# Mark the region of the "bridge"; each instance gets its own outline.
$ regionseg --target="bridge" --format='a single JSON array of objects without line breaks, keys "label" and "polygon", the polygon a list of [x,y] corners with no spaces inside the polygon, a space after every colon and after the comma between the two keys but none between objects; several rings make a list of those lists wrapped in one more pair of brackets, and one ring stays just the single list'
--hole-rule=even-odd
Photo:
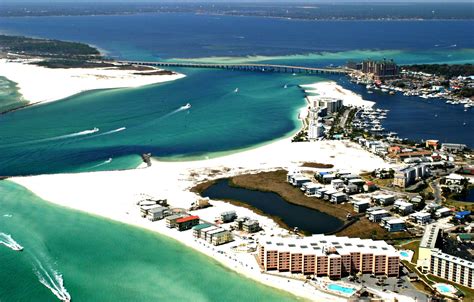
[{"label": "bridge", "polygon": [[193,68],[207,68],[220,69],[244,71],[261,72],[293,73],[316,74],[347,74],[351,72],[351,70],[346,68],[320,68],[299,66],[268,64],[225,64],[203,63],[166,62],[152,61],[119,61],[119,63],[145,66],[168,67]]}]

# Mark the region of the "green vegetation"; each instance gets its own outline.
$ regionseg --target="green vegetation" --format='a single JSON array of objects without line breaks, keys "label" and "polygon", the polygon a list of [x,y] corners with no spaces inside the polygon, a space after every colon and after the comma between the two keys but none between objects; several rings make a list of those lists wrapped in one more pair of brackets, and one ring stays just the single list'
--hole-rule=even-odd
[{"label": "green vegetation", "polygon": [[70,42],[54,40],[30,38],[21,36],[14,36],[0,35],[0,51],[32,56],[51,57],[61,57],[65,58],[76,57],[100,57],[100,52],[96,49],[86,44],[75,42]]},{"label": "green vegetation", "polygon": [[456,64],[452,65],[448,64],[419,64],[413,65],[403,66],[403,69],[415,72],[422,72],[435,75],[442,76],[449,78],[460,76],[469,76],[474,74],[474,66],[471,64]]}]

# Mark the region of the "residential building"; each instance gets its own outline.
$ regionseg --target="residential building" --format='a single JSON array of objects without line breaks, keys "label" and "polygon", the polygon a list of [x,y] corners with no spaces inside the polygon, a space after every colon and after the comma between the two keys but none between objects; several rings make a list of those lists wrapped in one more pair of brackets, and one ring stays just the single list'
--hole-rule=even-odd
[{"label": "residential building", "polygon": [[463,150],[467,149],[467,146],[463,144],[462,144],[444,143],[443,143],[441,147],[441,150],[447,152],[455,153],[465,151]]},{"label": "residential building", "polygon": [[308,127],[308,139],[311,140],[316,140],[324,136],[325,132],[325,130],[324,126],[321,122],[317,121],[311,120]]},{"label": "residential building", "polygon": [[381,80],[398,77],[399,73],[399,69],[396,63],[392,60],[388,60],[384,59],[379,61],[370,60],[366,60],[362,62],[362,67],[361,71],[371,77],[375,80]]},{"label": "residential building", "polygon": [[213,227],[213,225],[209,223],[201,223],[203,224],[199,224],[193,227],[192,226],[193,233],[193,237],[197,238],[201,238],[201,234],[202,230],[211,227]]},{"label": "residential building", "polygon": [[331,203],[335,203],[337,204],[348,200],[348,196],[345,193],[339,192],[332,194],[330,199]]},{"label": "residential building", "polygon": [[426,140],[425,142],[425,146],[428,148],[432,148],[434,150],[438,149],[439,144],[439,140],[435,140],[431,139],[430,140]]},{"label": "residential building", "polygon": [[423,212],[419,211],[421,212],[416,212],[409,215],[410,219],[419,224],[423,225],[429,223],[431,220],[431,214],[427,212]]},{"label": "residential building", "polygon": [[452,210],[448,208],[444,207],[441,208],[436,210],[435,212],[435,216],[438,218],[444,217],[448,216],[452,214]]},{"label": "residential building", "polygon": [[418,254],[417,266],[421,267],[423,272],[428,272],[429,270],[431,258],[431,253],[434,248],[438,247],[441,242],[442,231],[440,227],[436,224],[431,224],[426,226],[424,233],[419,245]]},{"label": "residential building", "polygon": [[395,249],[384,241],[376,241],[365,239],[319,235],[314,235],[310,237],[298,238],[289,238],[267,237],[260,240],[258,248],[258,263],[264,271],[274,271],[323,276],[327,276],[333,279],[338,279],[349,274],[364,273],[392,276],[399,276],[399,255]]},{"label": "residential building", "polygon": [[188,230],[195,226],[199,224],[200,219],[199,216],[189,216],[185,217],[179,218],[175,221],[176,225],[176,226],[179,231],[183,231]]},{"label": "residential building", "polygon": [[385,206],[393,204],[395,200],[395,196],[393,195],[375,195],[377,196],[373,196],[372,198],[375,203],[380,205]]},{"label": "residential building", "polygon": [[377,187],[375,183],[371,181],[367,181],[363,186],[364,191],[367,192],[372,192],[376,190],[377,188]]},{"label": "residential building", "polygon": [[395,232],[404,231],[406,228],[405,222],[401,219],[394,218],[396,219],[391,219],[387,221],[385,221],[385,225],[384,227],[390,232]]},{"label": "residential building", "polygon": [[317,190],[323,188],[319,185],[317,184],[310,182],[312,183],[307,183],[303,184],[302,189],[304,189],[305,194],[309,196],[313,196],[316,192]]},{"label": "residential building", "polygon": [[245,232],[250,233],[254,233],[260,231],[260,229],[259,222],[256,220],[246,220],[248,221],[244,221],[242,225],[242,230]]},{"label": "residential building", "polygon": [[151,221],[155,221],[160,220],[169,215],[170,213],[169,209],[165,207],[159,206],[155,206],[147,211],[147,216],[145,217]]},{"label": "residential building", "polygon": [[323,199],[326,200],[330,201],[332,196],[333,195],[337,193],[340,193],[336,190],[330,189],[326,191],[325,191],[323,195]]},{"label": "residential building", "polygon": [[234,221],[237,217],[237,215],[235,211],[225,211],[227,212],[222,212],[220,215],[220,219],[222,223],[228,223]]},{"label": "residential building", "polygon": [[388,211],[383,209],[379,210],[377,210],[369,213],[369,220],[373,222],[380,222],[380,220],[384,217],[386,217],[390,215]]},{"label": "residential building", "polygon": [[474,262],[470,261],[451,255],[444,253],[438,249],[434,249],[431,254],[430,269],[429,268],[430,273],[436,276],[447,280],[470,288],[474,288]]},{"label": "residential building", "polygon": [[445,177],[445,184],[448,185],[462,185],[467,179],[466,177],[456,174],[452,173]]},{"label": "residential building", "polygon": [[393,184],[399,187],[404,188],[413,184],[417,181],[426,178],[429,174],[429,169],[428,165],[422,164],[417,164],[419,165],[405,167],[396,171],[395,171]]},{"label": "residential building", "polygon": [[334,179],[331,181],[331,185],[332,185],[334,189],[339,189],[344,187],[344,181],[341,179]]},{"label": "residential building", "polygon": [[186,215],[180,214],[174,214],[176,215],[171,215],[166,217],[166,225],[168,228],[172,228],[176,227],[176,220]]},{"label": "residential building", "polygon": [[233,241],[233,237],[231,232],[227,230],[223,229],[219,232],[216,232],[212,234],[212,236],[211,243],[215,246],[227,243]]},{"label": "residential building", "polygon": [[341,99],[337,99],[328,97],[319,97],[321,98],[317,98],[317,104],[318,108],[326,108],[328,116],[329,115],[336,113],[341,109],[343,105],[343,101]]},{"label": "residential building", "polygon": [[370,202],[368,201],[357,201],[353,203],[354,209],[355,212],[360,213],[364,213],[370,206]]},{"label": "residential building", "polygon": [[413,212],[413,204],[402,199],[399,199],[394,202],[394,210],[395,208],[397,212],[402,215],[407,215]]}]

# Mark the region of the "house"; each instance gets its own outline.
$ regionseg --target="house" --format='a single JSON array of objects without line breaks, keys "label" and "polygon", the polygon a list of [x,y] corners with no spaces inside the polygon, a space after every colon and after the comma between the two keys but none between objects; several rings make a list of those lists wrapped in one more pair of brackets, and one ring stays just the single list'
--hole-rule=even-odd
[{"label": "house", "polygon": [[155,221],[160,220],[169,215],[170,213],[169,209],[165,207],[160,206],[156,206],[148,210],[147,215],[146,217],[151,221]]},{"label": "house", "polygon": [[200,219],[199,216],[188,216],[186,217],[178,218],[175,222],[176,226],[179,231],[183,231],[188,230],[195,226],[199,224]]},{"label": "house", "polygon": [[166,217],[166,225],[168,228],[172,228],[176,227],[176,220],[183,217],[185,215],[181,214],[177,214],[175,215],[171,215]]},{"label": "house", "polygon": [[323,188],[319,185],[314,183],[306,183],[302,186],[306,189],[305,190],[306,195],[311,196],[316,195],[314,194],[318,191],[316,190]]},{"label": "house", "polygon": [[451,215],[452,212],[451,209],[444,207],[441,208],[436,210],[435,212],[435,216],[438,218],[445,217]]},{"label": "house", "polygon": [[337,204],[348,200],[348,196],[345,194],[341,192],[337,192],[339,193],[332,194],[330,201]]},{"label": "house", "polygon": [[347,185],[346,185],[343,190],[346,194],[355,194],[359,192],[359,187],[355,185],[351,184]]},{"label": "house", "polygon": [[409,214],[413,212],[413,204],[409,203],[402,199],[399,199],[395,201],[394,205],[394,209],[396,209],[398,213],[402,214],[400,215],[405,215]]},{"label": "house", "polygon": [[349,174],[341,176],[341,178],[347,185],[349,181],[353,179],[358,179],[359,177],[358,175],[354,174]]},{"label": "house", "polygon": [[237,215],[235,211],[225,211],[227,212],[222,212],[220,215],[220,221],[222,221],[222,223],[226,223],[234,221],[237,217]]},{"label": "house", "polygon": [[254,233],[260,231],[260,229],[259,222],[256,220],[248,220],[242,223],[242,230],[245,232],[250,233]]},{"label": "house", "polygon": [[322,188],[321,188],[317,190],[316,191],[314,196],[317,198],[323,198],[324,196],[324,194],[327,190],[328,192],[328,189]]},{"label": "house", "polygon": [[357,186],[361,188],[367,183],[363,180],[359,178],[355,178],[353,179],[348,180],[348,184],[356,185]]},{"label": "house", "polygon": [[445,177],[445,181],[446,185],[462,185],[467,179],[466,177],[456,174],[452,173]]},{"label": "house", "polygon": [[438,149],[439,144],[439,140],[435,140],[431,139],[430,140],[426,140],[425,144],[426,148],[430,148],[435,150]]},{"label": "house", "polygon": [[331,185],[332,185],[334,189],[339,189],[344,187],[344,181],[341,179],[334,179],[331,181]]},{"label": "house", "polygon": [[374,182],[370,181],[367,181],[363,186],[364,191],[367,192],[372,192],[376,190],[377,188],[377,187]]},{"label": "house", "polygon": [[336,190],[332,190],[330,189],[326,191],[323,196],[324,200],[329,200],[327,201],[331,200],[332,195],[338,193],[338,191]]},{"label": "house", "polygon": [[221,229],[218,233],[217,231],[212,234],[211,235],[211,243],[215,246],[216,246],[227,243],[233,241],[233,237],[231,232],[227,230],[223,229]]},{"label": "house", "polygon": [[364,213],[370,206],[370,202],[368,201],[356,201],[358,202],[354,202],[353,207],[354,205],[354,211],[358,213]]},{"label": "house", "polygon": [[390,232],[395,232],[404,231],[406,227],[405,224],[405,222],[401,219],[395,218],[385,222],[385,226],[384,227]]},{"label": "house", "polygon": [[212,224],[206,223],[201,223],[203,224],[199,224],[193,227],[192,226],[193,233],[193,237],[197,238],[201,238],[201,232],[202,230],[213,226]]},{"label": "house", "polygon": [[305,183],[311,182],[311,180],[303,175],[293,176],[291,184],[296,187],[300,187]]},{"label": "house", "polygon": [[327,183],[331,183],[332,180],[336,178],[334,174],[326,174],[322,176],[322,183],[329,184]]},{"label": "house", "polygon": [[394,203],[395,199],[395,196],[393,195],[377,195],[372,197],[374,202],[377,204],[384,206],[390,205]]},{"label": "house", "polygon": [[380,220],[384,217],[386,217],[390,215],[388,211],[383,209],[379,210],[377,210],[369,213],[369,220],[373,222],[380,222]]},{"label": "house", "polygon": [[430,222],[431,220],[431,214],[426,212],[417,212],[409,215],[410,219],[419,224],[424,225]]}]

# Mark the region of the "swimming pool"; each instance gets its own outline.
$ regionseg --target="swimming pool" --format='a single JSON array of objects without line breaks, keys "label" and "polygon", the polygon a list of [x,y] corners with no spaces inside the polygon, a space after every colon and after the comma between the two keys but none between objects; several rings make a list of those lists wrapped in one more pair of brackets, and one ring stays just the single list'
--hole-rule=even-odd
[{"label": "swimming pool", "polygon": [[438,292],[442,293],[440,294],[450,295],[454,294],[457,292],[456,288],[449,284],[442,283],[438,283],[434,285],[434,286]]},{"label": "swimming pool", "polygon": [[339,293],[345,295],[352,295],[354,294],[356,290],[355,288],[342,286],[341,285],[332,283],[327,286],[328,289]]},{"label": "swimming pool", "polygon": [[409,257],[409,254],[405,251],[401,251],[400,254],[402,257]]}]

